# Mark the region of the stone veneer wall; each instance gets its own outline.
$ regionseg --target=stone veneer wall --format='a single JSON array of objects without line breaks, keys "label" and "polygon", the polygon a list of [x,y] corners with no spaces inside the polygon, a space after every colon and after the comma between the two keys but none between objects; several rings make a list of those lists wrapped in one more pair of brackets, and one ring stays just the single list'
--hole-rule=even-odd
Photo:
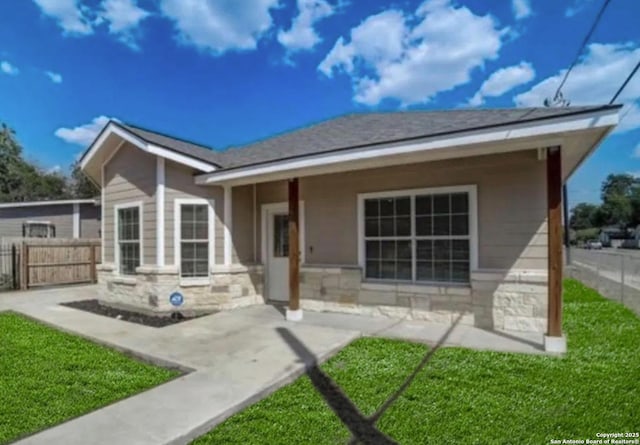
[{"label": "stone veneer wall", "polygon": [[180,278],[176,266],[160,267],[152,266],[142,266],[136,269],[136,276],[118,276],[113,265],[98,265],[99,300],[111,306],[131,309],[154,314],[166,314],[177,310],[170,303],[169,296],[177,290],[184,295],[184,303],[178,311],[186,313],[201,313],[213,310],[225,310],[264,302],[262,297],[263,285],[263,266],[246,266],[236,265],[229,267],[214,266],[209,277],[202,280],[186,280]]},{"label": "stone veneer wall", "polygon": [[362,282],[361,268],[355,267],[303,267],[301,271],[301,306],[306,309],[320,311],[331,311],[422,320],[450,324],[460,317],[460,323],[491,329],[537,332],[546,332],[547,322],[547,276],[545,271],[477,271],[472,273],[471,286],[442,286],[375,283]]}]

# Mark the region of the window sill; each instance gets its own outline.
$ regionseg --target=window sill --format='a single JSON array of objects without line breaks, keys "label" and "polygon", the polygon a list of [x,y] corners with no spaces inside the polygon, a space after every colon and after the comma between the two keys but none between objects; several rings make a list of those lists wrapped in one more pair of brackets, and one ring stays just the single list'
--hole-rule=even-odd
[{"label": "window sill", "polygon": [[129,276],[122,275],[118,276],[115,276],[109,280],[111,283],[125,285],[133,286],[137,285],[137,278],[134,276]]},{"label": "window sill", "polygon": [[185,278],[181,277],[179,280],[179,285],[182,287],[196,287],[207,286],[211,283],[209,277],[203,277]]},{"label": "window sill", "polygon": [[423,294],[440,294],[449,293],[454,289],[456,294],[471,295],[471,285],[463,283],[432,283],[396,282],[390,282],[371,280],[362,280],[361,289],[368,290],[393,291],[406,293]]}]

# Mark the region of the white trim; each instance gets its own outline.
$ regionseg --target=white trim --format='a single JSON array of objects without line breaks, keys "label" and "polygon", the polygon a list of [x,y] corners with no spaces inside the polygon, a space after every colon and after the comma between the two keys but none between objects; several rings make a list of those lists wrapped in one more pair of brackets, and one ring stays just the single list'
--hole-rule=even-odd
[{"label": "white trim", "polygon": [[[101,264],[106,264],[105,239],[105,210],[106,206],[105,195],[104,174],[105,168],[104,163],[101,167],[101,206],[100,211],[101,219],[100,223],[101,223],[100,235],[101,241]],[[115,263],[115,244],[114,247],[114,256],[113,258]]]},{"label": "white trim", "polygon": [[110,153],[108,157],[103,161],[102,166],[103,167],[107,165],[117,154],[125,143],[126,141],[127,140],[122,140],[117,146],[112,153]]},{"label": "white trim", "polygon": [[79,204],[74,202],[73,207],[73,238],[77,239],[78,238],[80,237],[80,211]]},{"label": "white trim", "polygon": [[131,202],[114,205],[114,238],[114,262],[118,276],[121,275],[120,270],[119,245],[118,232],[119,234],[118,217],[118,213],[121,209],[137,207],[139,210],[139,231],[140,253],[140,266],[144,265],[144,238],[143,221],[144,217],[143,210],[143,201],[135,201]]},{"label": "white trim", "polygon": [[[180,232],[181,222],[181,215],[180,206],[184,204],[199,205],[208,205],[208,211],[209,251],[209,264],[207,270],[209,271],[215,263],[215,201],[212,199],[198,198],[176,198],[174,201],[174,266],[178,268],[178,273],[180,276],[181,238]],[[198,284],[202,282],[209,283],[209,276],[205,277],[180,278],[181,283],[194,284]]]},{"label": "white trim", "polygon": [[232,264],[233,260],[232,255],[233,251],[232,236],[232,186],[224,186],[224,212],[223,216],[224,226],[224,264],[228,266]]},{"label": "white trim", "polygon": [[100,203],[95,199],[78,199],[76,200],[63,200],[41,201],[24,202],[4,203],[0,203],[0,209],[9,208],[28,207],[56,205],[62,205],[85,204],[92,204],[96,205]]},{"label": "white trim", "polygon": [[[361,193],[357,195],[357,231],[358,253],[358,264],[362,271],[364,278],[365,274],[365,253],[364,220],[364,200],[372,198],[379,198],[401,196],[409,196],[413,197],[420,194],[444,194],[466,192],[469,197],[469,234],[470,256],[470,272],[478,269],[479,259],[478,220],[477,189],[477,185],[462,185],[458,186],[438,187],[408,189],[402,189],[386,191],[366,193]],[[412,198],[411,233],[411,240],[415,239],[414,206]],[[412,276],[415,277],[415,265],[412,265]],[[415,284],[421,284],[421,282],[411,281]],[[412,246],[414,253],[416,246]]]},{"label": "white trim", "polygon": [[257,186],[254,182],[253,187],[253,206],[252,210],[253,222],[253,259],[254,263],[257,263],[257,254],[258,256],[257,247]]},{"label": "white trim", "polygon": [[216,167],[206,162],[202,161],[196,159],[156,145],[148,144],[146,150],[147,152],[190,167],[205,172],[212,172],[216,170]]},{"label": "white trim", "polygon": [[83,157],[80,164],[81,169],[85,169],[90,160],[97,152],[102,145],[111,134],[115,134],[125,140],[138,147],[139,148],[144,149],[146,144],[142,140],[123,130],[112,122],[109,122],[102,132],[98,139],[97,139],[92,143],[87,152]]},{"label": "white trim", "polygon": [[[402,144],[392,143],[379,146],[369,146],[337,152],[314,155],[288,160],[276,161],[264,164],[205,174],[196,177],[196,184],[213,184],[236,180],[239,184],[243,179],[260,175],[266,176],[280,173],[352,162],[376,161],[384,164],[386,157],[449,149],[461,150],[464,146],[502,142],[514,142],[519,139],[555,135],[560,138],[566,132],[614,126],[618,123],[618,109],[610,109],[576,115],[572,115],[532,122],[525,122],[478,130],[425,138],[423,142]],[[483,150],[474,149],[470,155],[500,152],[500,147],[489,147]],[[521,147],[510,145],[501,151],[512,151],[536,148],[529,144]],[[545,140],[543,146],[562,145],[559,139],[555,145]],[[443,158],[457,157],[452,153]]]},{"label": "white trim", "polygon": [[165,265],[165,181],[165,159],[158,156],[156,159],[156,264],[161,267]]},{"label": "white trim", "polygon": [[[261,204],[261,262],[266,268],[267,262],[268,245],[267,242],[267,221],[271,214],[288,214],[288,202],[278,202],[276,203]],[[300,245],[300,260],[303,265],[306,260],[305,233],[305,202],[301,199],[299,202],[299,223]]]}]

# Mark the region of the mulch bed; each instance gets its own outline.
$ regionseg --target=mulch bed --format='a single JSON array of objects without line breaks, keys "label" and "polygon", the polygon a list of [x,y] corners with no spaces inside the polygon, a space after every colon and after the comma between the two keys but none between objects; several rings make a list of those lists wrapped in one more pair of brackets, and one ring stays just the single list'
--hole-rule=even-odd
[{"label": "mulch bed", "polygon": [[89,300],[84,300],[65,303],[61,303],[61,305],[70,307],[121,320],[158,328],[167,326],[194,319],[208,314],[202,314],[191,316],[186,316],[177,311],[169,316],[155,316],[124,310],[113,308],[100,303],[96,298]]}]

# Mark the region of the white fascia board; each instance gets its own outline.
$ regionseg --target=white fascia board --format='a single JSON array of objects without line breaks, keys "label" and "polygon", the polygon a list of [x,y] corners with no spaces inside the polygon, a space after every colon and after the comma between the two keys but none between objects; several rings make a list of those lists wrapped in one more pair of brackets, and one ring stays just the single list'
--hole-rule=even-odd
[{"label": "white fascia board", "polygon": [[81,169],[85,169],[85,168],[93,156],[97,153],[99,149],[105,141],[111,134],[115,134],[136,146],[146,151],[146,146],[145,142],[127,132],[116,125],[111,121],[102,132],[99,138],[95,140],[82,160],[80,164]]},{"label": "white fascia board", "polygon": [[146,151],[151,154],[188,166],[206,173],[212,172],[216,170],[214,166],[206,162],[195,159],[190,157],[156,145],[148,144],[145,150]]},{"label": "white fascia board", "polygon": [[453,135],[436,136],[419,143],[414,143],[386,145],[375,148],[367,147],[347,151],[324,154],[236,169],[227,172],[223,171],[196,176],[196,184],[213,184],[240,180],[252,176],[276,174],[284,171],[297,170],[347,162],[362,162],[377,158],[452,148],[486,143],[512,141],[525,138],[564,134],[570,132],[605,127],[614,127],[618,122],[618,109],[609,109],[595,112],[538,121],[521,123],[492,128],[461,133]]},{"label": "white fascia board", "polygon": [[0,208],[7,208],[30,207],[40,206],[59,205],[64,205],[87,204],[97,204],[99,200],[91,199],[80,199],[78,200],[60,200],[44,201],[22,202],[1,203]]}]

